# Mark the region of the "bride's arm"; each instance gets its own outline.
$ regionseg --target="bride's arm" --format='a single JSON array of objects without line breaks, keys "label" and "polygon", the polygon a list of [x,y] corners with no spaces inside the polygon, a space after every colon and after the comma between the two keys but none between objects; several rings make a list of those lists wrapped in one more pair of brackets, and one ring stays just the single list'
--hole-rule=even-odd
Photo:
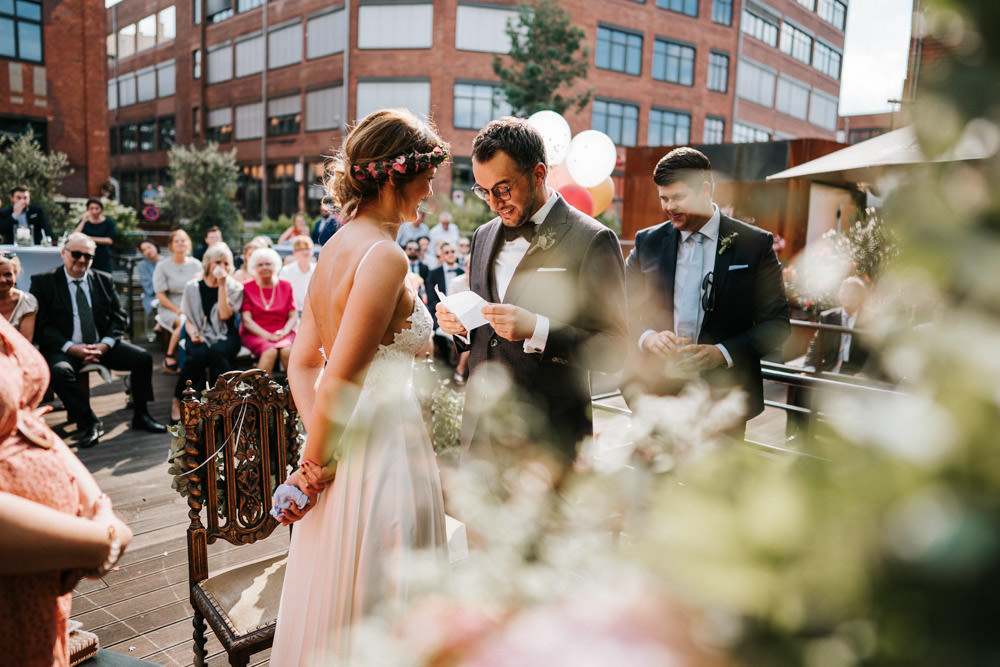
[{"label": "bride's arm", "polygon": [[301,322],[290,355],[287,379],[296,407],[307,433],[311,433],[310,422],[314,406],[318,379],[323,368],[324,360],[321,350],[322,342],[313,315],[310,300],[307,295]]}]

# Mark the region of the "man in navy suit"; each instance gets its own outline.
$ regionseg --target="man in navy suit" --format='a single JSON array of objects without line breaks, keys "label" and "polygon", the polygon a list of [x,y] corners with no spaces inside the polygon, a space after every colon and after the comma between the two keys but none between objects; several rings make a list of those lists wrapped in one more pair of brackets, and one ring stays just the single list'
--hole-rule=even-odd
[{"label": "man in navy suit", "polygon": [[44,235],[52,237],[53,233],[43,211],[40,207],[30,205],[30,192],[26,186],[15,186],[10,192],[12,206],[0,210],[0,238],[4,244],[11,244],[15,242],[15,231],[19,226],[28,227],[31,231],[34,245],[40,245]]},{"label": "man in navy suit", "polygon": [[[629,372],[622,391],[630,401],[643,392],[664,395],[676,393],[689,381],[700,376],[719,394],[738,387],[747,394],[746,420],[763,411],[763,387],[759,359],[780,346],[790,333],[788,304],[771,233],[722,214],[712,200],[714,184],[709,158],[691,147],[682,147],[669,152],[656,165],[653,176],[667,221],[637,233],[635,245],[626,262],[626,279],[630,319]],[[736,427],[731,434],[738,437],[742,431]]]},{"label": "man in navy suit", "polygon": [[155,433],[166,433],[166,427],[152,419],[147,410],[147,404],[153,400],[152,377],[152,358],[149,352],[122,339],[125,329],[126,315],[121,305],[110,274],[90,269],[96,247],[92,238],[82,233],[71,233],[62,250],[63,265],[52,271],[33,275],[30,291],[38,299],[39,309],[36,322],[35,339],[51,370],[51,381],[54,392],[63,400],[70,421],[75,421],[82,438],[78,443],[79,447],[91,447],[97,444],[102,433],[102,424],[90,406],[89,400],[77,382],[77,374],[84,364],[99,363],[111,369],[131,371],[131,385],[134,413],[131,427]]},{"label": "man in navy suit", "polygon": [[330,207],[326,204],[321,204],[321,217],[315,221],[311,234],[313,242],[318,246],[322,247],[338,230],[340,226],[340,222]]}]

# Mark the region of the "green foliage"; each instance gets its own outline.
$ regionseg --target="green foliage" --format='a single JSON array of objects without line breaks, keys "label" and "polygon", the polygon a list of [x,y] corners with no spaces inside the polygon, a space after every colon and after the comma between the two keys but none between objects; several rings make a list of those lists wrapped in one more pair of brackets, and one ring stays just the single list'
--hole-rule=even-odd
[{"label": "green foliage", "polygon": [[[137,213],[133,207],[123,205],[115,200],[103,200],[103,215],[115,223],[116,237],[112,247],[117,253],[129,253],[135,250],[137,244],[144,234],[139,228]],[[70,208],[69,214],[70,228],[74,227],[81,219],[86,211],[86,202],[74,202]]]},{"label": "green foliage", "polygon": [[242,227],[242,219],[234,201],[237,187],[238,168],[236,162],[236,150],[221,153],[214,142],[208,142],[204,147],[188,146],[174,146],[168,154],[171,184],[167,189],[162,200],[165,215],[178,221],[195,241],[203,238],[207,229],[218,225],[226,239],[238,235]]},{"label": "green foliage", "polygon": [[[266,216],[257,227],[252,230],[254,236],[259,235],[266,235],[276,242],[278,237],[287,229],[293,225],[294,216],[290,216],[282,213],[276,220]],[[246,232],[252,231],[247,228]]]},{"label": "green foliage", "polygon": [[516,24],[508,21],[506,32],[511,42],[511,50],[505,57],[495,56],[493,63],[494,73],[498,76],[507,100],[518,115],[527,116],[537,111],[549,109],[562,113],[573,106],[580,112],[589,102],[594,89],[575,95],[565,95],[557,91],[563,86],[571,88],[578,79],[586,80],[590,49],[583,45],[587,35],[583,29],[572,24],[570,15],[554,0],[532,0],[518,6],[518,20]]},{"label": "green foliage", "polygon": [[14,138],[0,134],[0,185],[0,194],[4,206],[10,205],[8,192],[17,185],[24,185],[30,190],[31,204],[41,207],[55,232],[62,230],[67,222],[67,212],[53,199],[64,179],[73,172],[66,154],[56,151],[45,153],[32,133],[28,132]]},{"label": "green foliage", "polygon": [[[462,232],[471,232],[492,219],[495,215],[484,202],[469,191],[464,198],[461,205],[457,204],[446,195],[436,195],[434,208],[438,211],[448,211],[452,216],[452,221]],[[429,217],[426,221],[429,227],[437,224],[437,217]]]}]

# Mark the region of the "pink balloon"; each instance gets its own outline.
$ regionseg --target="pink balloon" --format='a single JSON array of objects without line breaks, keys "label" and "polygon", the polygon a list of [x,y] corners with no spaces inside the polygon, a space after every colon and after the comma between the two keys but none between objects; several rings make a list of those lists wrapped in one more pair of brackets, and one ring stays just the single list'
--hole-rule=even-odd
[{"label": "pink balloon", "polygon": [[558,190],[565,200],[575,208],[587,215],[592,215],[594,203],[591,193],[585,188],[577,184],[573,183],[564,186]]},{"label": "pink balloon", "polygon": [[548,168],[547,184],[553,189],[558,190],[567,185],[575,184],[575,182],[570,174],[565,162]]}]

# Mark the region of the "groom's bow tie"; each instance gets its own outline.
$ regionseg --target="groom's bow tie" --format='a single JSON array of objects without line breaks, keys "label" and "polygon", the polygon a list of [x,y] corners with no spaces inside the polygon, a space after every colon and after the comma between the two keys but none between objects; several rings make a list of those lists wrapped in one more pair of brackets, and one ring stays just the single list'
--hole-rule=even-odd
[{"label": "groom's bow tie", "polygon": [[531,243],[535,237],[536,227],[535,223],[529,220],[517,227],[503,226],[503,236],[505,242],[510,242],[522,237],[530,243]]}]

